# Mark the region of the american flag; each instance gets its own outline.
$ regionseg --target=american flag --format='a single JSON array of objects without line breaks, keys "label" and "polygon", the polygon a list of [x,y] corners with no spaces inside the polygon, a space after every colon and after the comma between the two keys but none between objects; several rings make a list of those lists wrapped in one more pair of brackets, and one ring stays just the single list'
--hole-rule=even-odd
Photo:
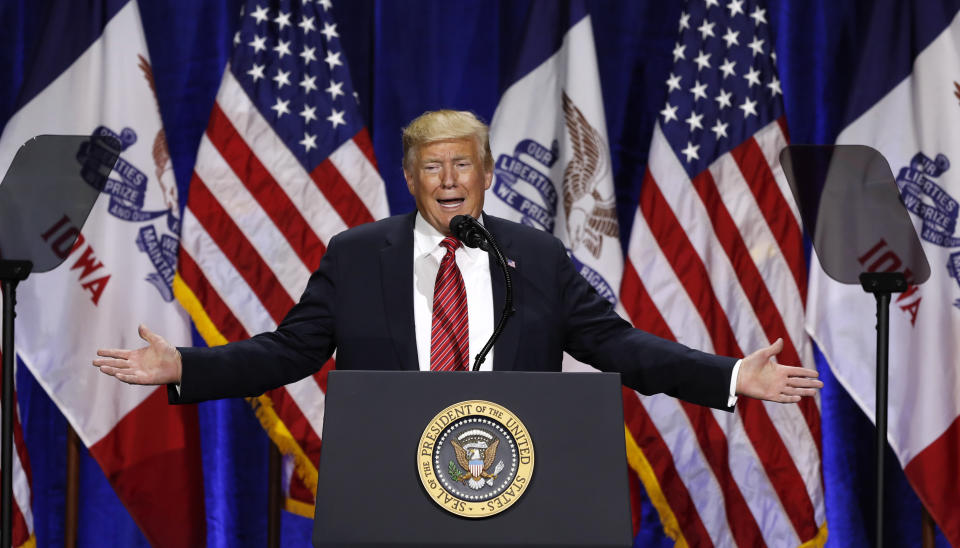
[{"label": "american flag", "polygon": [[[680,18],[666,100],[658,118],[631,235],[621,292],[624,306],[636,327],[714,353],[739,357],[783,337],[785,345],[778,362],[812,367],[812,348],[804,330],[806,270],[799,214],[778,165],[777,154],[789,141],[767,10],[758,0],[693,0],[686,4]],[[692,545],[744,546],[822,544],[827,536],[821,472],[819,401],[807,398],[800,405],[781,405],[740,398],[734,414],[706,409],[662,396],[644,397],[628,391],[625,397],[630,463],[643,480],[670,536]]]},{"label": "american flag", "polygon": [[[303,292],[311,272],[317,267],[330,238],[348,228],[389,214],[383,182],[377,171],[371,141],[360,117],[330,0],[315,2],[253,0],[244,5],[234,45],[198,155],[183,219],[180,261],[174,290],[210,346],[273,330]],[[332,358],[319,373],[250,401],[271,438],[293,461],[287,509],[312,517],[327,373],[333,366]]]},{"label": "american flag", "polygon": [[32,474],[19,416],[19,407],[15,389],[13,395],[14,404],[13,409],[13,439],[12,462],[12,519],[11,540],[14,547],[35,545],[32,509]]}]

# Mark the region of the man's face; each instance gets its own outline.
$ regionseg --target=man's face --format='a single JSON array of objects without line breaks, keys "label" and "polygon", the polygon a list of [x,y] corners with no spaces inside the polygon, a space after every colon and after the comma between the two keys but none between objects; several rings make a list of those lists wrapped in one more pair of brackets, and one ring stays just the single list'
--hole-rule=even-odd
[{"label": "man's face", "polygon": [[493,173],[485,173],[475,139],[471,138],[437,141],[421,147],[413,164],[403,171],[409,189],[415,199],[418,210],[425,220],[440,232],[449,236],[449,222],[456,215],[466,214],[478,218],[482,210],[485,190],[490,187]]}]

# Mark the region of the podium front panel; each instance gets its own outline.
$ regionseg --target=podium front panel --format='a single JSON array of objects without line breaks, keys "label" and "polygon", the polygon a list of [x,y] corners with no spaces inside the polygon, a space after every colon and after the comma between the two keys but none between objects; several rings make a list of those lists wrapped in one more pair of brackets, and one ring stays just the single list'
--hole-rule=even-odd
[{"label": "podium front panel", "polygon": [[[446,546],[469,547],[520,546],[632,546],[632,534],[620,382],[618,374],[596,373],[478,372],[439,373],[419,372],[333,371],[329,375],[313,541],[315,546]],[[421,437],[431,420],[446,407],[467,400],[489,400],[509,409],[524,423],[534,446],[535,464],[529,485],[510,508],[488,518],[464,518],[445,511],[429,496],[418,475],[417,458]]]}]

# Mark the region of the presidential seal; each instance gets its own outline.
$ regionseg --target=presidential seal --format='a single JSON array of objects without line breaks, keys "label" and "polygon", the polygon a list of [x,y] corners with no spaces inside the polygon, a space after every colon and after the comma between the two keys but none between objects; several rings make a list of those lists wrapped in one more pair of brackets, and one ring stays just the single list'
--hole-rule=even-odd
[{"label": "presidential seal", "polygon": [[463,517],[476,518],[491,516],[509,508],[529,487],[534,464],[534,448],[526,427],[511,411],[496,403],[480,400],[470,400],[454,404],[441,411],[427,425],[420,440],[417,453],[417,466],[421,481],[431,499],[447,511]]}]

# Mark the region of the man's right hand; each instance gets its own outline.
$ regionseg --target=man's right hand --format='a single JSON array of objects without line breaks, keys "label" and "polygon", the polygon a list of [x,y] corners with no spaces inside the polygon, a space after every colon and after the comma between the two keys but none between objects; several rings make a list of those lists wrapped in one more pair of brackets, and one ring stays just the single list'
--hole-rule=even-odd
[{"label": "man's right hand", "polygon": [[92,363],[103,373],[114,377],[128,384],[155,385],[174,383],[180,383],[182,367],[180,352],[162,337],[150,331],[145,325],[141,324],[138,329],[140,337],[150,345],[135,350],[115,349],[98,349],[97,354],[101,358],[94,359]]}]

